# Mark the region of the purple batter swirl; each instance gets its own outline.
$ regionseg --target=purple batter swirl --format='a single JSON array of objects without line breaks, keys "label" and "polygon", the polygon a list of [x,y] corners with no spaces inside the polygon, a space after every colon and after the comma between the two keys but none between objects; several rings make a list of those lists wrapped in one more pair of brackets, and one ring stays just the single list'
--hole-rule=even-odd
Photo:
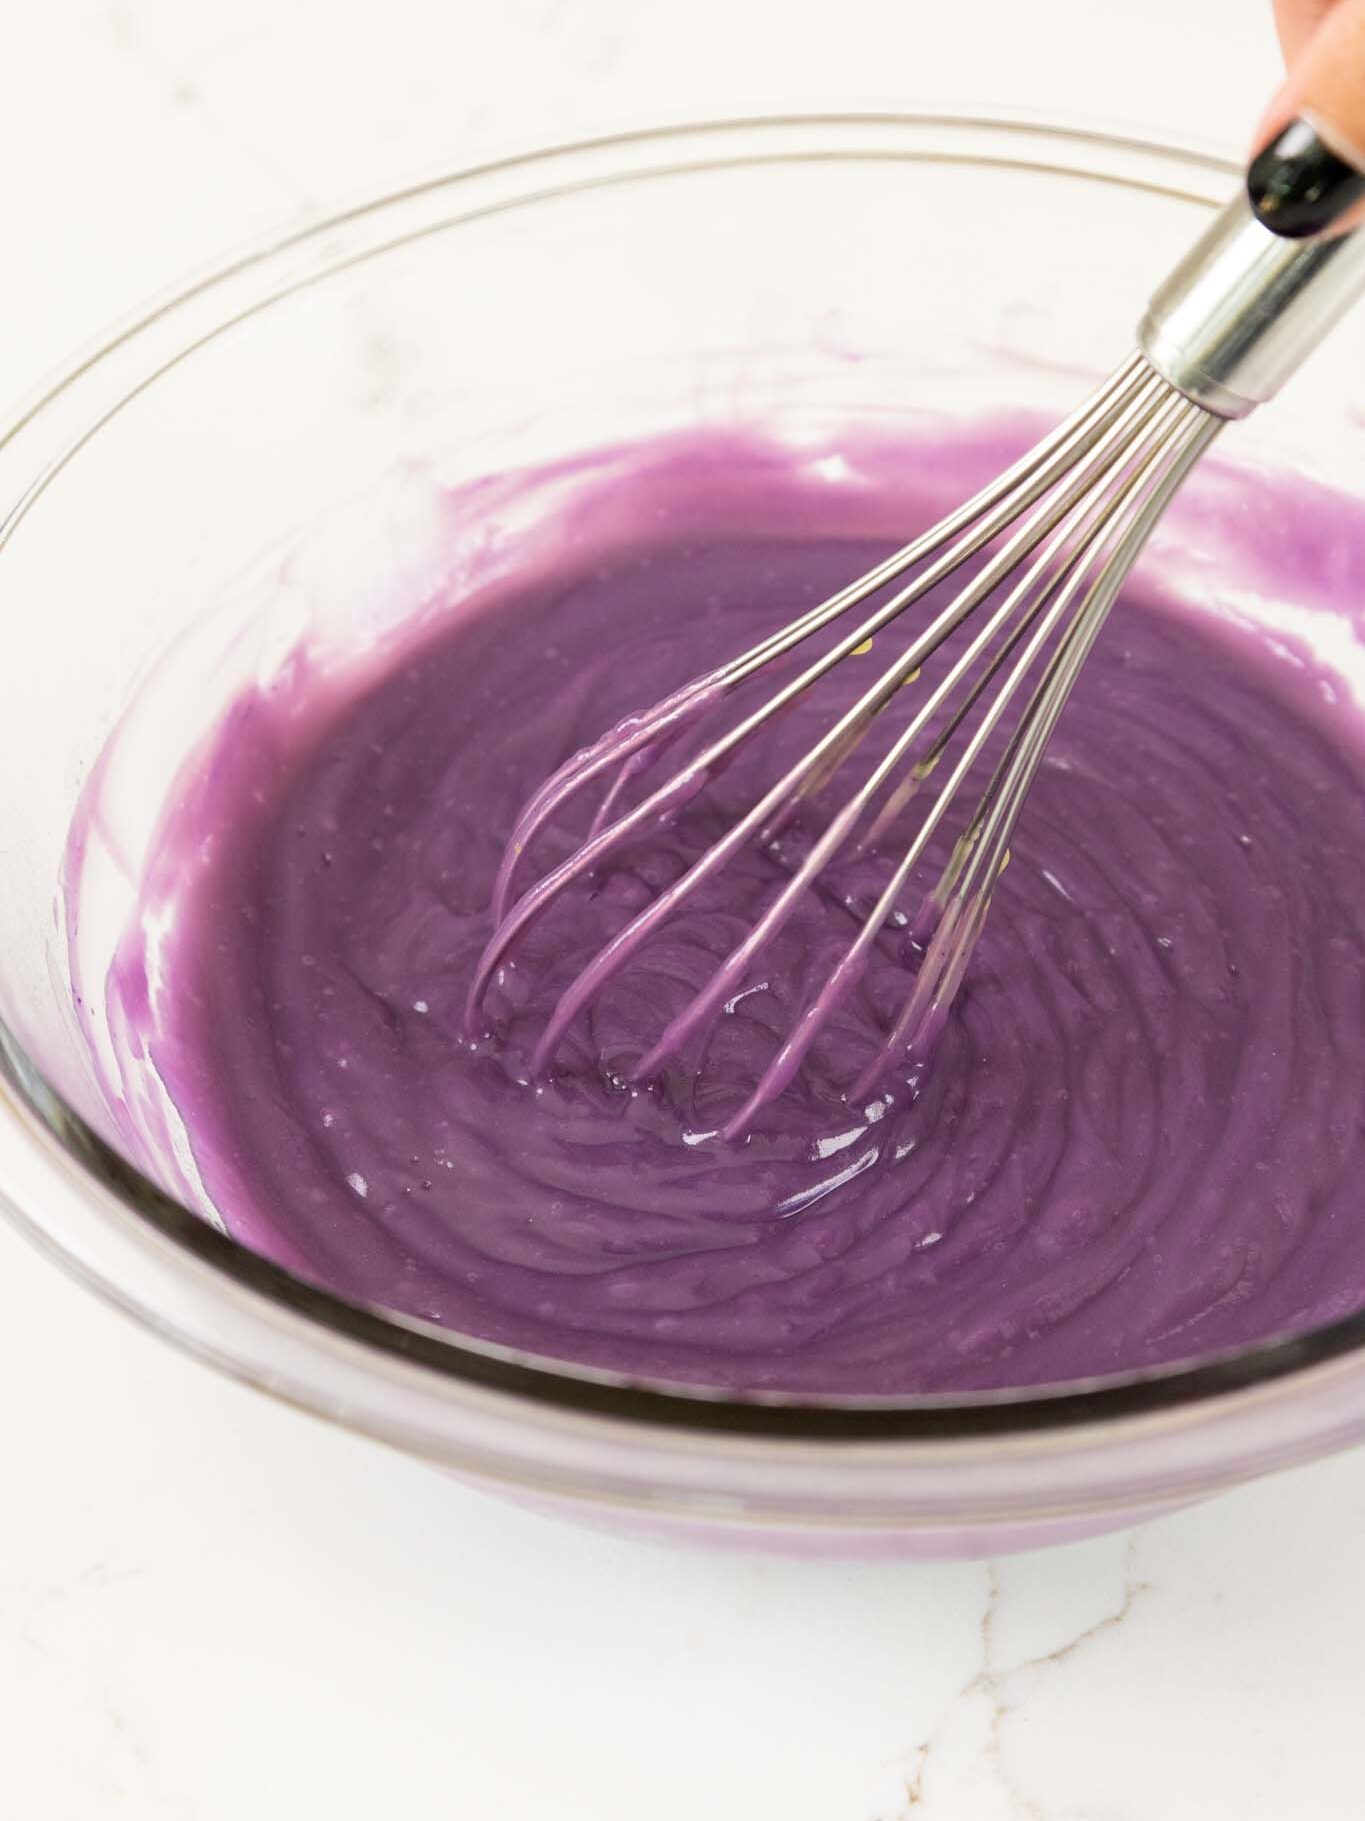
[{"label": "purple batter swirl", "polygon": [[[558,1359],[714,1386],[865,1395],[1076,1379],[1241,1344],[1334,1317],[1365,1302],[1365,731],[1319,670],[1259,634],[1132,583],[1098,643],[1035,784],[967,984],[928,1064],[892,1076],[867,1107],[843,1096],[905,998],[909,934],[892,926],[791,1087],[739,1142],[717,1137],[851,933],[881,864],[874,854],[832,871],[710,1027],[648,1087],[630,1086],[631,1069],[767,903],[804,837],[745,852],[604,991],[569,1033],[552,1076],[529,1082],[527,1062],[559,991],[616,927],[676,876],[864,684],[853,659],[663,828],[631,845],[539,926],[489,993],[490,1036],[469,1042],[462,1012],[503,844],[527,795],[572,752],[886,555],[872,518],[911,532],[942,505],[924,446],[863,465],[843,490],[778,445],[718,436],[643,451],[625,510],[619,475],[600,537],[581,515],[556,560],[455,604],[343,704],[311,718],[268,691],[241,700],[186,773],[167,816],[147,897],[176,909],[148,1049],[184,1119],[204,1184],[234,1234],[340,1293]],[[1279,528],[1260,524],[1260,554],[1315,595],[1365,600],[1365,518],[1343,525],[1341,503],[1303,488]],[[112,986],[134,1005],[147,957],[133,936]],[[963,457],[959,491],[1004,459],[986,438]],[[871,737],[869,761],[894,734],[894,713]],[[550,860],[582,831],[570,825],[549,839]]]}]

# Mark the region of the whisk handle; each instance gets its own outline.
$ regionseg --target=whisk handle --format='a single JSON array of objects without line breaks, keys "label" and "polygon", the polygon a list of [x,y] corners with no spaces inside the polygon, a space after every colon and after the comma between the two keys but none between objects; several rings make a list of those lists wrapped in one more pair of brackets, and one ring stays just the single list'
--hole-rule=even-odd
[{"label": "whisk handle", "polygon": [[1242,191],[1218,216],[1154,294],[1139,327],[1139,345],[1149,360],[1176,388],[1218,417],[1239,419],[1269,400],[1365,289],[1365,230],[1314,239],[1289,238],[1265,226]]}]

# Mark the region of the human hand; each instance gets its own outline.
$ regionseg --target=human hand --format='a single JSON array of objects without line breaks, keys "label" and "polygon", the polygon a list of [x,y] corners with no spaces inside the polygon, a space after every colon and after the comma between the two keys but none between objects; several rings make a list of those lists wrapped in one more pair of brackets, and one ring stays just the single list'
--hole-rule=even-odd
[{"label": "human hand", "polygon": [[1285,81],[1262,118],[1246,183],[1252,206],[1265,225],[1286,237],[1301,238],[1357,225],[1365,211],[1365,0],[1274,0],[1276,25],[1288,72]]}]

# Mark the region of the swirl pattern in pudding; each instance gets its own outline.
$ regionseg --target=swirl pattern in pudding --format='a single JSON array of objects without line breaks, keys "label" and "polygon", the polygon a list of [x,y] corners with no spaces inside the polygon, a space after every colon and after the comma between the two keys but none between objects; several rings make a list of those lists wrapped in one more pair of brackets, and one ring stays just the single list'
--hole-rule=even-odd
[{"label": "swirl pattern in pudding", "polygon": [[[560,989],[615,928],[696,855],[867,678],[853,659],[668,826],[635,843],[542,924],[490,995],[491,1037],[467,1041],[461,1015],[501,847],[527,794],[573,750],[885,555],[887,526],[933,515],[943,481],[929,447],[877,448],[843,473],[759,440],[714,436],[638,451],[566,525],[556,556],[453,603],[323,714],[301,715],[279,686],[243,698],[188,768],[165,820],[147,898],[172,904],[148,1050],[184,1120],[204,1185],[233,1233],[340,1293],[559,1360],[711,1386],[866,1396],[1073,1380],[1203,1354],[1330,1320],[1365,1303],[1365,795],[1358,709],[1302,652],[1138,577],[1120,600],[1067,709],[1027,806],[968,982],[928,1063],[892,1075],[870,1106],[849,1106],[843,1092],[906,993],[908,936],[896,926],[793,1086],[741,1141],[716,1137],[850,933],[884,855],[836,868],[705,1035],[649,1088],[629,1086],[630,1067],[766,903],[803,834],[743,854],[573,1028],[550,1079],[528,1084],[525,1059]],[[1309,490],[1251,549],[1273,587],[1365,599],[1365,518]],[[1003,459],[987,436],[954,453],[956,482]],[[147,946],[131,937],[118,967],[130,1004]],[[542,862],[573,840],[573,826],[549,838]]]}]

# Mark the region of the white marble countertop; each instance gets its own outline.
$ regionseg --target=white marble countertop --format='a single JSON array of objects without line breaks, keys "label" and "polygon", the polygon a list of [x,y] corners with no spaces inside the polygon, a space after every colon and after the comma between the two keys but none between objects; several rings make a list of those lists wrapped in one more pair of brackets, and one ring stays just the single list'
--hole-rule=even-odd
[{"label": "white marble countertop", "polygon": [[[276,1406],[184,1360],[67,1281],[7,1230],[0,1230],[5,1491],[0,1500],[0,1813],[27,1821],[370,1821],[375,1815],[492,1821],[1252,1821],[1365,1816],[1365,1454],[1304,1469],[1123,1537],[993,1564],[847,1567],[669,1553],[579,1532],[497,1505],[409,1462]],[[824,10],[767,0],[44,0],[7,24],[0,68],[0,154],[6,174],[0,394],[15,394],[112,314],[269,220],[417,166],[655,116],[821,102],[1002,101],[1240,141],[1275,75],[1266,0],[851,0]]]}]

